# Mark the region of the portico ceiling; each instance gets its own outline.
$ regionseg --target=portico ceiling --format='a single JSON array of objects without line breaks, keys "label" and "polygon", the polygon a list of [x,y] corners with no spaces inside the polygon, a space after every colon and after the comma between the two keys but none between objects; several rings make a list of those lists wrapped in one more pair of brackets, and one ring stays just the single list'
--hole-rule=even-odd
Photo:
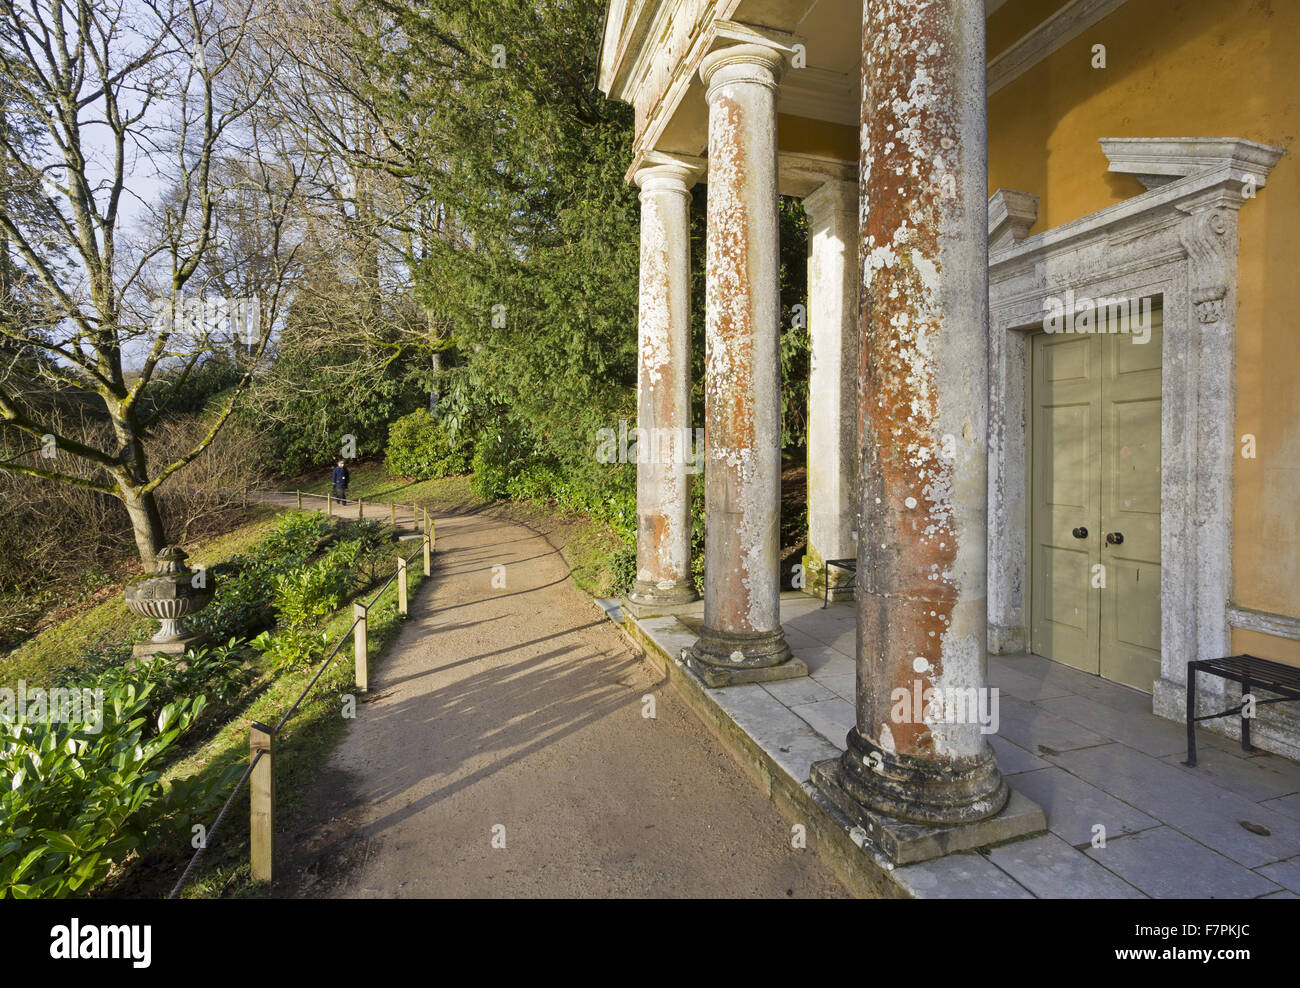
[{"label": "portico ceiling", "polygon": [[[781,79],[778,100],[781,152],[798,155],[805,164],[811,157],[856,167],[859,101],[862,0],[611,0],[608,7],[598,87],[612,98],[631,103],[636,110],[636,150],[629,177],[649,150],[699,157],[707,147],[707,109],[698,67],[710,50],[756,35],[790,53],[792,65]],[[1035,19],[1040,9],[1046,18],[1013,48],[1042,49],[1118,7],[1125,0],[1055,0],[1030,9]],[[991,15],[1014,0],[985,0],[986,15]],[[1033,51],[1009,51],[1018,65],[1033,57]],[[1022,13],[1007,9],[1023,20]]]}]

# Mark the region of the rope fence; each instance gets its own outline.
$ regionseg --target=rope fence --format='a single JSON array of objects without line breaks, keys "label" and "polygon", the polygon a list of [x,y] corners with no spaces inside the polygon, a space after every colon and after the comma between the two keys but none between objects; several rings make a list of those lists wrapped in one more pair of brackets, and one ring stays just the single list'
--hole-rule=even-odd
[{"label": "rope fence", "polygon": [[[409,613],[408,572],[410,561],[422,553],[424,577],[432,576],[432,557],[436,535],[434,523],[426,510],[412,504],[399,506],[411,511],[411,521],[420,531],[421,548],[405,556],[399,555],[395,570],[367,602],[353,602],[353,622],[338,639],[313,676],[273,728],[254,721],[250,726],[250,750],[249,763],[169,894],[168,899],[177,898],[245,785],[250,785],[250,861],[253,881],[272,882],[274,870],[274,825],[275,809],[274,760],[275,740],[331,664],[350,636],[354,645],[354,679],[357,691],[368,692],[368,612],[396,581],[398,610],[404,616]],[[326,499],[325,509],[333,514],[333,495],[321,495],[310,492],[244,489],[245,507],[250,494],[294,496],[301,511],[304,496]],[[389,502],[390,523],[397,525],[397,503]],[[364,518],[364,503],[358,498],[358,519]]]}]

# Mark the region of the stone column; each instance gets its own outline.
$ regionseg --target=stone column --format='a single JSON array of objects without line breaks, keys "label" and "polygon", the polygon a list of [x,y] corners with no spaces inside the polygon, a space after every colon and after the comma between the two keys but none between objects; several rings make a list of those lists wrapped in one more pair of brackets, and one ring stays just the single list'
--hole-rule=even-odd
[{"label": "stone column", "polygon": [[856,557],[856,505],[858,330],[858,189],[856,183],[831,179],[803,199],[808,221],[809,248],[808,275],[808,315],[811,347],[807,463],[809,531],[805,571],[805,590],[819,596],[829,576],[832,597],[851,593],[852,575],[839,569],[826,574],[824,560]]},{"label": "stone column", "polygon": [[682,604],[696,599],[691,568],[691,521],[690,476],[692,466],[689,214],[691,189],[700,174],[695,166],[656,155],[654,164],[637,171],[634,179],[641,189],[637,467],[637,579],[628,599],[644,614],[656,607]]},{"label": "stone column", "polygon": [[[998,815],[1010,797],[980,723],[986,708],[986,552],[988,344],[985,6],[983,0],[864,0],[860,265],[862,272],[859,501],[864,527],[860,530],[856,724],[831,779],[820,762],[813,776],[839,804],[864,823],[874,841],[891,825],[870,823],[873,814],[922,824],[965,824]],[[966,847],[956,835],[937,853]],[[910,831],[894,829],[894,844],[906,844]]]},{"label": "stone column", "polygon": [[706,554],[703,628],[686,661],[709,686],[805,674],[807,669],[792,657],[780,624],[779,549],[781,450],[779,343],[779,235],[777,173],[776,87],[783,56],[762,44],[739,44],[708,54],[700,67],[709,107],[706,305]]}]

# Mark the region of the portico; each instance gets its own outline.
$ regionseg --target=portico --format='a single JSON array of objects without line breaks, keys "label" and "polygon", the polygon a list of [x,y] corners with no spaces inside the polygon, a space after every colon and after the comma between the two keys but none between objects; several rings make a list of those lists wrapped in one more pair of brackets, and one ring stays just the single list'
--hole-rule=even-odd
[{"label": "portico", "polygon": [[[599,86],[636,109],[631,179],[670,158],[708,186],[705,406],[707,532],[703,603],[639,611],[635,633],[709,690],[753,742],[761,689],[842,751],[799,760],[792,777],[888,864],[995,842],[1042,827],[1042,813],[1003,779],[1025,763],[1019,751],[1001,768],[979,723],[946,717],[914,697],[985,697],[988,654],[1039,657],[1132,688],[1154,715],[1182,719],[1185,662],[1247,651],[1295,664],[1300,633],[1292,582],[1273,577],[1296,564],[1289,458],[1255,466],[1255,435],[1293,417],[1295,382],[1261,391],[1262,355],[1290,346],[1275,313],[1292,310],[1295,282],[1274,270],[1294,247],[1252,203],[1284,164],[1288,96],[1235,72],[1206,80],[1195,59],[1141,47],[1157,16],[1153,6],[1105,0],[615,0],[609,6]],[[808,500],[804,590],[854,602],[820,612],[830,625],[820,640],[800,632],[810,603],[779,593],[779,410],[776,197],[800,197],[808,223]],[[1281,64],[1271,31],[1257,32],[1212,0],[1194,0],[1177,32],[1187,50],[1213,51],[1224,41],[1265,67]],[[1052,336],[1042,316],[1077,298],[1105,299],[1117,311],[1155,312],[1144,333],[1105,339]],[[1290,755],[1300,749],[1295,719],[1270,706],[1255,726],[1265,748]],[[764,724],[778,764],[800,729],[774,708]],[[1238,295],[1238,214],[1250,224],[1251,292]],[[1216,100],[1212,125],[1180,93],[1205,86],[1242,97]],[[644,532],[668,496],[648,483],[639,507]],[[827,665],[823,645],[844,652],[854,654],[850,712],[845,669]],[[1243,99],[1268,91],[1282,108],[1277,119],[1245,109]],[[1232,137],[1153,137],[1171,127],[1215,129]],[[1214,682],[1200,686],[1207,708],[1234,698]],[[1148,85],[1153,61],[1180,81]],[[1040,697],[1023,681],[1012,714]],[[855,580],[825,563],[856,558]],[[645,537],[646,569],[666,555]],[[1255,389],[1238,393],[1243,354]],[[1043,698],[1080,716],[1084,703]],[[1274,428],[1274,450],[1293,442]]]},{"label": "portico", "polygon": [[[681,237],[667,237],[659,197],[673,196],[673,230],[684,229],[683,194],[692,175],[707,182],[705,409],[705,572],[702,621],[680,660],[709,688],[807,676],[806,663],[792,653],[780,620],[781,407],[778,195],[802,195],[809,222],[809,549],[804,563],[814,589],[826,578],[825,559],[857,558],[857,716],[842,757],[815,767],[812,778],[855,824],[904,857],[920,852],[902,829],[919,824],[942,828],[948,850],[1041,829],[1042,814],[1020,803],[1006,812],[1009,794],[979,723],[945,720],[922,708],[900,718],[894,695],[986,694],[987,334],[987,232],[984,16],[983,0],[788,3],[787,17],[744,19],[751,4],[686,2],[650,14],[645,6],[612,5],[601,85],[637,108],[637,146],[629,174],[642,188],[641,425],[682,427],[682,381],[688,381],[689,351],[668,341],[684,336],[681,297],[689,272]],[[630,599],[643,618],[658,596],[668,608],[682,602],[681,511],[685,483],[656,465],[638,474],[638,584]],[[842,577],[832,584],[838,598],[849,590]]]}]

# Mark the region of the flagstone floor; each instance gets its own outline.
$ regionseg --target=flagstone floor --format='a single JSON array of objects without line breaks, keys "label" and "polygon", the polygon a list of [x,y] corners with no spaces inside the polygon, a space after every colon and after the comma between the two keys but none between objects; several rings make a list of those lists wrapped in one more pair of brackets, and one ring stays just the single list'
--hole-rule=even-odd
[{"label": "flagstone floor", "polygon": [[[989,657],[989,686],[998,688],[998,733],[989,737],[1010,785],[1042,806],[1050,829],[1040,836],[896,869],[894,879],[918,897],[1166,898],[1300,898],[1300,764],[1270,753],[1245,754],[1237,742],[1203,730],[1198,732],[1199,766],[1185,767],[1185,728],[1151,714],[1149,696],[1031,654]],[[798,592],[782,596],[782,619],[791,648],[811,669],[808,678],[711,690],[709,695],[796,783],[807,784],[812,763],[838,755],[854,719],[855,610],[852,602],[833,603],[823,610],[819,601]],[[666,655],[676,658],[696,637],[676,615],[639,619],[641,631]],[[630,620],[613,600],[600,603],[614,621]],[[679,615],[699,619],[702,604]]]}]

